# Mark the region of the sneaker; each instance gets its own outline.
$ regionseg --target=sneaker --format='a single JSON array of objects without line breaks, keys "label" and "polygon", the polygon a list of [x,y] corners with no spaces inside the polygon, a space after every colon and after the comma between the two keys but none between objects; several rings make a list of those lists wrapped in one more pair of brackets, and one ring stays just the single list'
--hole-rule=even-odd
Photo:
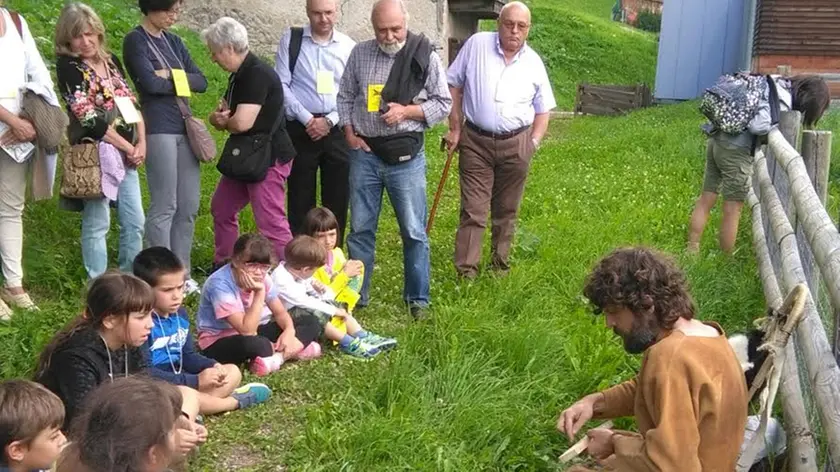
[{"label": "sneaker", "polygon": [[366,337],[362,339],[363,343],[376,348],[382,351],[388,350],[393,348],[397,346],[397,341],[396,339],[380,336],[374,333],[369,333]]},{"label": "sneaker", "polygon": [[249,368],[250,372],[258,377],[262,377],[268,375],[276,370],[273,365],[271,358],[255,357],[250,364]]},{"label": "sneaker", "polygon": [[322,350],[321,345],[317,342],[311,342],[302,350],[295,355],[295,358],[299,360],[304,361],[315,359],[322,356]]},{"label": "sneaker", "polygon": [[0,321],[10,321],[12,316],[13,312],[9,306],[4,302],[0,299]]},{"label": "sneaker", "polygon": [[9,305],[31,311],[39,311],[39,308],[34,303],[27,293],[17,294],[13,294],[7,289],[5,288],[0,291],[0,298]]},{"label": "sneaker", "polygon": [[198,282],[191,278],[185,282],[184,289],[184,295],[187,296],[194,294],[200,295],[200,286]]},{"label": "sneaker", "polygon": [[352,342],[345,347],[338,347],[342,352],[350,356],[361,359],[370,359],[379,354],[381,352],[378,348],[368,345],[358,338],[354,338]]},{"label": "sneaker", "polygon": [[421,321],[425,320],[429,318],[429,311],[428,307],[424,306],[416,305],[412,305],[410,308],[410,312],[415,321]]},{"label": "sneaker", "polygon": [[236,389],[231,396],[237,400],[241,410],[267,401],[271,394],[272,393],[269,387],[260,383],[250,383]]}]

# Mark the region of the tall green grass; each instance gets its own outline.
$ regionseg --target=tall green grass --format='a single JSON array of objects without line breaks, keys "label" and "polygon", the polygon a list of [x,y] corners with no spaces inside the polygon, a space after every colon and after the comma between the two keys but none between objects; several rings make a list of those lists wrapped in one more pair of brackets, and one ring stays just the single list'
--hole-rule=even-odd
[{"label": "tall green grass", "polygon": [[[562,470],[555,458],[568,444],[553,430],[557,413],[581,395],[614,384],[634,374],[639,358],[627,356],[599,317],[591,316],[579,292],[587,271],[598,258],[617,246],[645,243],[679,255],[684,243],[686,222],[703,174],[703,141],[694,104],[647,109],[622,118],[587,118],[552,122],[549,137],[534,160],[524,200],[511,275],[500,279],[487,274],[474,283],[458,284],[451,265],[454,232],[458,221],[457,171],[449,177],[431,238],[434,318],[428,323],[413,323],[401,305],[402,257],[395,217],[386,202],[382,213],[371,306],[357,314],[366,327],[399,338],[398,349],[366,364],[331,354],[308,364],[289,365],[266,380],[275,393],[268,405],[209,419],[210,440],[193,463],[190,470],[292,470],[296,471],[489,470]],[[40,313],[18,313],[10,324],[0,324],[0,378],[30,375],[39,348],[79,308],[85,280],[79,250],[79,216],[59,211],[52,201],[27,205],[25,253],[26,283],[43,309]],[[596,3],[578,1],[536,4],[533,46],[545,56],[561,102],[569,104],[568,87],[580,80],[632,80],[652,76],[653,39],[647,35],[610,29],[588,9],[578,13],[571,9]],[[699,258],[677,257],[686,270],[703,319],[719,320],[729,331],[741,330],[764,309],[745,220],[735,256],[726,258],[717,251],[714,232],[719,214],[715,211]],[[196,267],[211,263],[212,233],[209,199],[219,174],[206,166],[193,257]],[[11,7],[23,11],[47,53],[61,0],[10,0]],[[111,44],[118,52],[122,36],[140,17],[127,0],[92,1],[105,20]],[[212,85],[208,93],[195,99],[196,114],[206,114],[218,98],[225,77],[209,60],[194,34],[179,29]],[[429,133],[427,179],[430,200],[441,174],[445,157],[436,149],[441,129]],[[116,226],[108,246],[116,248]],[[250,218],[245,218],[244,229],[254,228]],[[639,61],[638,69],[623,60]]]}]

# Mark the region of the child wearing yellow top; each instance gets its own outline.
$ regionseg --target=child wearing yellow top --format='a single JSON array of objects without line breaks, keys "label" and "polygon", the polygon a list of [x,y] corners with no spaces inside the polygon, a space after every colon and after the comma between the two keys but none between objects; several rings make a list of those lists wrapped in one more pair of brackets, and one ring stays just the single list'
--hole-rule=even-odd
[{"label": "child wearing yellow top", "polygon": [[[347,260],[343,252],[337,245],[338,222],[335,216],[329,209],[322,207],[316,207],[309,211],[305,217],[303,225],[303,234],[314,237],[324,246],[328,253],[327,263],[315,271],[313,278],[331,289],[335,294],[335,302],[346,305],[347,313],[352,313],[360,297],[360,292],[364,276],[364,266],[362,262],[357,260]],[[331,323],[341,330],[347,330],[342,317],[333,317]]]}]

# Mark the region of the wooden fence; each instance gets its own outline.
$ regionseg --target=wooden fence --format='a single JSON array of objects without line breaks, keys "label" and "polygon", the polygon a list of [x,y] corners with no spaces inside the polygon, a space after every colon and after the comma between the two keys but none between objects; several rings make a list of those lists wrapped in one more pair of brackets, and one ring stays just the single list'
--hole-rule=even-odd
[{"label": "wooden fence", "polygon": [[779,128],[769,134],[766,152],[756,151],[753,184],[747,202],[751,209],[753,238],[763,289],[768,306],[778,308],[784,295],[800,282],[808,286],[810,295],[805,307],[805,314],[784,354],[779,391],[788,441],[789,471],[817,471],[819,457],[824,457],[824,467],[829,470],[832,464],[840,465],[840,370],[832,350],[832,341],[836,342],[836,315],[840,310],[840,234],[825,209],[832,133],[824,131],[800,131],[801,114],[797,112],[784,112]]},{"label": "wooden fence", "polygon": [[618,115],[634,109],[646,107],[652,104],[652,95],[649,87],[645,84],[631,85],[596,85],[583,83],[578,85],[574,114],[609,115]]}]

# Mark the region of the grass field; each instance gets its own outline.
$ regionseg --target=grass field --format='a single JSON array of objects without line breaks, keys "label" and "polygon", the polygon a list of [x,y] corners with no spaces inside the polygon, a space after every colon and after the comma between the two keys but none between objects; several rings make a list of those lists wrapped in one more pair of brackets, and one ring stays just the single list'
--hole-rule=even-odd
[{"label": "grass field", "polygon": [[[457,284],[451,264],[458,199],[457,179],[451,174],[431,238],[432,249],[434,320],[414,324],[399,303],[402,269],[400,243],[392,211],[383,211],[371,305],[359,315],[365,326],[400,339],[399,349],[370,363],[353,362],[334,354],[305,365],[291,365],[267,379],[276,394],[267,405],[209,420],[210,438],[190,470],[392,471],[562,470],[555,458],[568,444],[553,430],[557,412],[580,396],[632,376],[639,359],[627,356],[600,319],[590,315],[580,295],[584,275],[598,258],[619,245],[647,244],[679,255],[684,243],[685,225],[702,176],[703,140],[694,103],[649,109],[621,118],[586,118],[553,122],[548,139],[535,159],[523,203],[513,271],[506,279],[486,276],[471,284]],[[544,1],[535,3],[532,44],[546,59],[560,103],[570,105],[577,81],[652,82],[656,50],[654,36],[627,30],[607,20],[611,3],[605,0]],[[27,205],[25,255],[26,283],[43,310],[39,313],[18,313],[10,324],[0,324],[0,378],[30,375],[39,347],[79,309],[84,283],[79,246],[80,215],[60,212],[53,201]],[[688,276],[703,318],[719,320],[728,331],[740,330],[764,310],[746,223],[733,258],[724,257],[715,249],[716,212],[698,258],[678,257]],[[62,0],[9,0],[11,7],[25,12],[43,51],[49,52],[53,26]],[[212,232],[209,202],[218,173],[209,165],[203,173],[203,193],[193,258],[195,267],[208,266],[212,257]],[[112,45],[118,50],[121,36],[136,23],[139,13],[124,0],[99,0],[91,2],[105,19]],[[180,31],[212,84],[208,93],[194,101],[197,115],[205,115],[218,98],[225,75],[210,61],[194,35]],[[441,129],[430,132],[428,190],[431,199],[441,173],[444,159],[436,145]],[[116,248],[116,224],[109,247]],[[249,216],[244,229],[254,228]]]}]

